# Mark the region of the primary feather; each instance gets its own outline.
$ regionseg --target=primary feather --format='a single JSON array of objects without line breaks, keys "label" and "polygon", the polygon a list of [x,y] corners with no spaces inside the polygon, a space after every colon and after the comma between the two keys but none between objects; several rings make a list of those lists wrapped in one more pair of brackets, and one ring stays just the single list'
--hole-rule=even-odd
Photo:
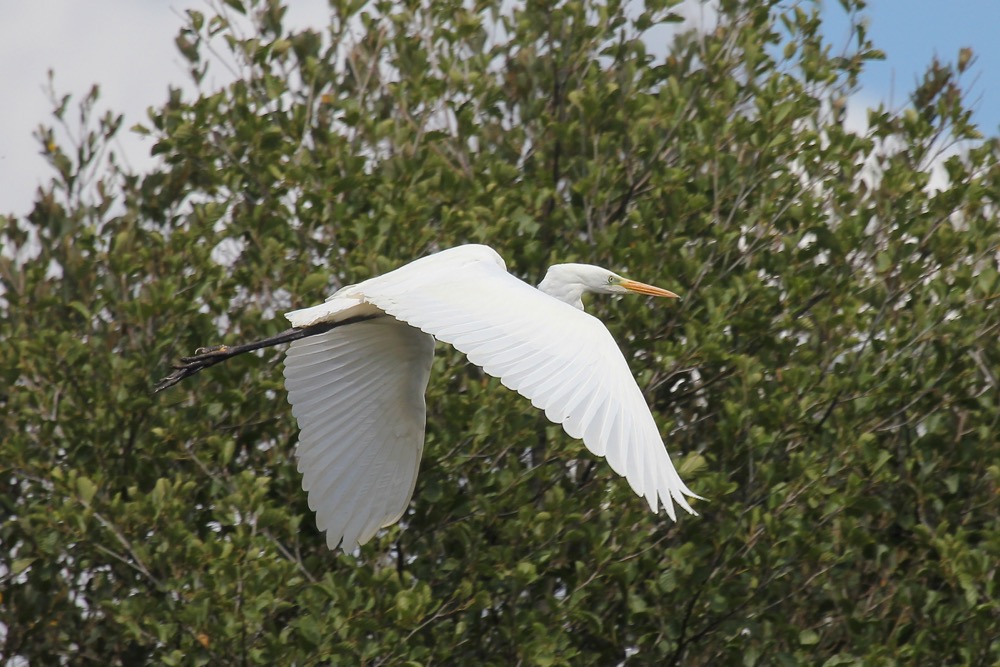
[{"label": "primary feather", "polygon": [[[391,272],[338,291],[323,304],[286,314],[293,327],[304,327],[366,315],[374,317],[291,343],[284,372],[291,404],[301,430],[298,458],[310,504],[331,548],[366,543],[379,528],[398,521],[412,495],[423,444],[425,416],[424,395],[432,362],[434,339],[454,345],[474,363],[528,399],[550,419],[609,463],[656,512],[660,504],[675,519],[674,502],[694,514],[685,496],[696,497],[679,478],[644,399],[617,344],[601,322],[582,311],[579,298],[583,291],[617,292],[615,280],[628,282],[605,270],[585,265],[556,265],[537,290],[508,273],[501,256],[487,246],[465,245],[422,258]],[[591,287],[577,290],[574,280]]]}]

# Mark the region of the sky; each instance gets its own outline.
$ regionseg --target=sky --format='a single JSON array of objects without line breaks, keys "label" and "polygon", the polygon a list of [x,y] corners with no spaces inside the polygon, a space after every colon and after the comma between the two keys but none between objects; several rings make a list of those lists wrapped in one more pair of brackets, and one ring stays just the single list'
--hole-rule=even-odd
[{"label": "sky", "polygon": [[[0,213],[28,214],[38,185],[49,180],[50,171],[32,134],[41,123],[49,123],[51,107],[45,90],[50,69],[54,71],[55,91],[81,99],[95,83],[102,89],[98,109],[125,113],[125,124],[115,148],[126,164],[140,172],[151,165],[150,144],[126,129],[146,120],[146,108],[163,103],[169,86],[189,87],[185,63],[174,48],[174,38],[184,22],[184,9],[208,10],[204,0],[49,0],[30,2],[12,0],[0,3],[0,61],[5,64],[0,83],[0,128]],[[974,117],[986,135],[1000,133],[1000,87],[997,83],[1000,61],[1000,0],[870,0],[866,14],[870,17],[869,32],[876,46],[887,53],[887,60],[868,65],[858,98],[865,105],[883,101],[895,109],[906,103],[907,93],[934,55],[953,63],[961,47],[972,47],[978,57],[966,79],[975,107]],[[328,17],[326,0],[290,0],[289,24],[299,27],[324,25]],[[837,0],[824,0],[825,34],[836,47],[845,44],[848,25]]]},{"label": "sky", "polygon": [[[968,93],[967,102],[973,106],[975,119],[984,135],[997,135],[1000,131],[1000,86],[996,85],[1000,69],[1000,0],[869,0],[864,14],[868,17],[868,33],[875,46],[886,54],[886,60],[869,62],[861,78],[861,97],[870,103],[885,102],[891,110],[906,105],[911,91],[935,56],[943,62],[956,63],[961,47],[972,47],[976,60],[962,79],[963,87]],[[849,23],[837,0],[824,0],[822,16],[826,38],[838,48],[848,43]]]}]

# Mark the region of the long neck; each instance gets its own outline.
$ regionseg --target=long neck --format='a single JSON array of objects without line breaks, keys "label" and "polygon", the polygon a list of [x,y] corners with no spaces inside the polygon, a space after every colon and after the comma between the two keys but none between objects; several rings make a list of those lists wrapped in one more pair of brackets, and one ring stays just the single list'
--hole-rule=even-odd
[{"label": "long neck", "polygon": [[582,282],[572,279],[571,271],[566,269],[570,265],[554,265],[549,268],[543,280],[538,284],[538,289],[544,293],[579,309],[583,310],[582,295],[586,290]]}]

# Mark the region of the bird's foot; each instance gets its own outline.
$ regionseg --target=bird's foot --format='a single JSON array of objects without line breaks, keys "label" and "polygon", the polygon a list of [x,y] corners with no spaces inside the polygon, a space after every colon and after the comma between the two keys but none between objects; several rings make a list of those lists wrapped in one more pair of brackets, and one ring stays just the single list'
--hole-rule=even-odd
[{"label": "bird's foot", "polygon": [[154,387],[155,394],[178,383],[185,378],[195,374],[203,369],[225,360],[233,354],[231,347],[224,345],[198,348],[194,355],[180,358],[181,363],[172,365],[174,372],[159,381]]},{"label": "bird's foot", "polygon": [[212,353],[217,352],[223,352],[228,351],[229,347],[224,344],[220,345],[205,347],[196,348],[195,355],[203,355]]},{"label": "bird's foot", "polygon": [[180,361],[185,364],[189,364],[219,357],[229,357],[230,347],[225,345],[216,345],[218,346],[204,347],[197,348],[194,355],[180,358]]}]

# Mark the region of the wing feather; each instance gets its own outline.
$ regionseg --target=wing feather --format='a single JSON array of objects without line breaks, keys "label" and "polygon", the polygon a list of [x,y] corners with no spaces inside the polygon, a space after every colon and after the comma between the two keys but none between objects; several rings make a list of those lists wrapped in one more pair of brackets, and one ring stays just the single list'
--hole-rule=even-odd
[{"label": "wing feather", "polygon": [[[433,357],[433,338],[390,317],[379,317],[333,329],[325,333],[293,342],[287,354],[284,370],[290,402],[301,431],[297,455],[310,508],[316,512],[318,528],[325,533],[331,549],[340,544],[349,549],[368,541],[380,527],[394,523],[403,514],[412,495],[423,445],[425,417],[424,395]],[[347,310],[335,301],[322,306],[337,317],[344,317]],[[323,322],[321,306],[298,312]]]},{"label": "wing feather", "polygon": [[661,501],[670,516],[674,517],[674,502],[694,514],[685,496],[697,497],[680,479],[666,451],[653,417],[617,344],[601,321],[520,281],[508,273],[497,253],[483,246],[463,246],[418,260],[390,273],[359,284],[351,293],[394,317],[457,347],[472,361],[541,408],[552,422],[562,424],[569,435],[583,438],[585,444],[595,455],[606,456],[613,470],[626,477],[632,487],[656,511]]}]

